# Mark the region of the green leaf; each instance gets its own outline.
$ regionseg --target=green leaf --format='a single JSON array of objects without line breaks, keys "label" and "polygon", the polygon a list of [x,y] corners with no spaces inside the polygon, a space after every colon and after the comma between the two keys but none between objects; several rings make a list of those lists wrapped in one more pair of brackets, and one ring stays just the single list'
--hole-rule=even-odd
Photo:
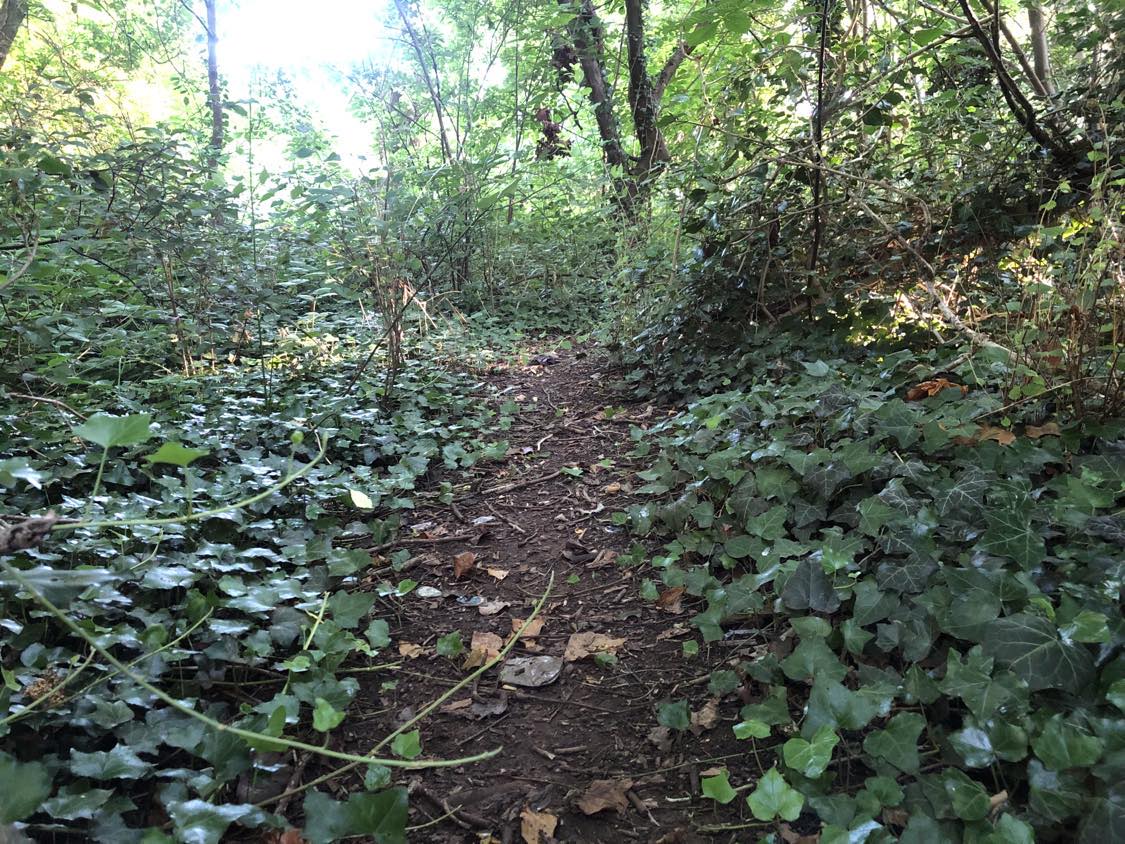
[{"label": "green leaf", "polygon": [[48,813],[51,817],[62,820],[92,819],[115,792],[107,789],[83,788],[74,785],[61,788],[56,796],[43,803],[42,810]]},{"label": "green leaf", "polygon": [[971,768],[980,768],[989,766],[995,762],[996,758],[989,735],[985,730],[975,726],[968,726],[949,735],[950,746],[961,758],[965,766]]},{"label": "green leaf", "polygon": [[1066,690],[1077,695],[1094,679],[1094,665],[1092,655],[1081,645],[1064,643],[1059,637],[1055,626],[1045,618],[1028,614],[1017,614],[996,620],[986,626],[983,644],[984,652],[995,660],[998,665],[1009,668],[1015,675],[1026,682],[1032,691],[1049,688]]},{"label": "green leaf", "polygon": [[227,804],[214,804],[198,799],[187,800],[166,802],[165,807],[173,823],[176,841],[185,844],[218,844],[226,830],[232,823],[239,822],[248,826],[260,826],[265,820],[265,813],[253,805]]},{"label": "green leaf", "polygon": [[139,444],[148,440],[151,436],[150,430],[151,418],[150,414],[137,414],[120,417],[100,413],[92,416],[73,430],[77,435],[107,449],[114,447]]},{"label": "green leaf", "polygon": [[373,606],[375,599],[375,595],[371,593],[338,591],[329,599],[328,608],[334,620],[341,628],[350,629],[358,626],[361,619]]},{"label": "green leaf", "polygon": [[736,793],[729,783],[727,770],[723,771],[716,775],[702,778],[701,785],[703,795],[723,805],[730,803],[736,797]]},{"label": "green leaf", "polygon": [[158,450],[145,458],[148,462],[186,467],[196,460],[210,454],[209,450],[186,447],[177,442],[171,441],[162,444]]},{"label": "green leaf", "polygon": [[813,733],[825,724],[844,730],[861,730],[873,719],[889,710],[890,698],[883,698],[873,695],[863,695],[849,689],[837,681],[821,676],[817,676],[808,700],[806,720],[802,726],[802,733]]},{"label": "green leaf", "polygon": [[311,844],[326,844],[355,836],[371,836],[377,844],[405,844],[405,829],[408,807],[406,790],[401,787],[373,794],[352,794],[345,803],[338,802],[318,792],[312,792],[305,799],[303,808],[306,821],[303,835]]},{"label": "green leaf", "polygon": [[416,758],[422,753],[420,737],[420,730],[414,730],[396,735],[391,744],[391,749],[394,754],[404,759],[411,760]]},{"label": "green leaf", "polygon": [[985,656],[981,646],[976,646],[969,651],[964,661],[959,653],[952,649],[948,652],[946,675],[938,685],[942,692],[962,699],[979,721],[987,720],[998,708],[1014,696],[1009,685],[993,678],[994,660]]},{"label": "green leaf", "polygon": [[797,737],[789,739],[783,746],[783,757],[787,766],[799,772],[806,778],[815,779],[823,774],[831,760],[834,749],[840,740],[831,725],[824,725],[819,728],[810,741]]},{"label": "green leaf", "polygon": [[52,788],[52,778],[46,766],[38,762],[21,763],[7,753],[0,751],[0,823],[6,824],[20,821],[37,811],[42,803],[50,795]]},{"label": "green leaf", "polygon": [[767,822],[779,817],[787,821],[794,821],[799,816],[805,800],[804,796],[789,786],[774,766],[760,779],[755,790],[745,799],[754,817],[760,821]]},{"label": "green leaf", "polygon": [[971,779],[961,771],[954,768],[946,768],[942,776],[942,784],[956,816],[962,820],[971,821],[981,820],[987,816],[990,809],[989,795],[982,785]]},{"label": "green leaf", "polygon": [[375,508],[375,503],[369,495],[357,489],[349,489],[349,494],[353,505],[362,510],[371,510]]},{"label": "green leaf", "polygon": [[1039,531],[1038,523],[1033,516],[1033,508],[1028,497],[1014,500],[1005,499],[986,509],[985,514],[988,527],[981,540],[981,545],[988,553],[1009,557],[1027,570],[1042,562],[1046,553],[1045,542]]},{"label": "green leaf", "polygon": [[687,730],[690,726],[689,702],[684,699],[680,700],[662,702],[657,705],[657,722],[662,726],[681,731]]},{"label": "green leaf", "polygon": [[1102,613],[1089,610],[1081,610],[1070,622],[1058,631],[1064,642],[1097,643],[1108,643],[1111,638],[1106,616]]},{"label": "green leaf", "polygon": [[763,739],[769,736],[771,732],[770,726],[766,723],[759,720],[753,719],[744,721],[734,725],[733,730],[735,737],[740,740],[752,738],[757,739]]},{"label": "green leaf", "polygon": [[803,639],[794,650],[781,664],[786,676],[793,680],[807,680],[820,679],[840,681],[846,676],[847,670],[823,639]]},{"label": "green leaf", "polygon": [[379,649],[387,647],[390,643],[389,627],[387,621],[382,619],[376,619],[370,623],[364,634],[372,648]]},{"label": "green leaf", "polygon": [[0,460],[0,484],[9,487],[14,487],[17,480],[23,480],[36,489],[41,489],[44,476],[41,472],[31,468],[26,458],[11,458]]},{"label": "green leaf", "polygon": [[883,730],[870,733],[865,739],[863,745],[864,751],[875,757],[883,760],[904,773],[911,774],[917,773],[919,769],[918,739],[927,724],[921,715],[911,712],[901,712],[890,719]]},{"label": "green leaf", "polygon": [[140,759],[132,748],[124,744],[118,744],[110,751],[100,751],[85,753],[72,749],[70,768],[75,775],[95,779],[138,779],[147,775],[152,768],[151,764]]},{"label": "green leaf", "polygon": [[464,647],[461,635],[459,631],[454,631],[439,638],[436,644],[436,653],[440,656],[451,658],[455,658],[464,651]]},{"label": "green leaf", "polygon": [[346,717],[344,712],[336,709],[324,698],[316,697],[313,713],[313,725],[316,730],[322,732],[327,732],[338,726]]},{"label": "green leaf", "polygon": [[1071,768],[1088,767],[1094,765],[1102,755],[1103,743],[1100,739],[1066,722],[1062,714],[1056,714],[1048,720],[1041,733],[1032,740],[1032,749],[1045,766],[1056,771],[1061,771]]},{"label": "green leaf", "polygon": [[809,610],[830,613],[839,608],[841,601],[832,586],[831,582],[820,564],[810,559],[805,559],[800,562],[797,568],[786,582],[781,594],[782,600],[788,608],[799,610]]}]

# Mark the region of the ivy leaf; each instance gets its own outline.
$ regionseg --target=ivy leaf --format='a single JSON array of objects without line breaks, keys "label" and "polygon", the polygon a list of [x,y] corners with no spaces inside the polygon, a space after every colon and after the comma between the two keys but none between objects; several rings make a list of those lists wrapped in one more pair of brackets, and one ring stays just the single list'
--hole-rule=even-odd
[{"label": "ivy leaf", "polygon": [[364,634],[372,648],[379,649],[387,647],[390,643],[389,627],[387,621],[382,619],[376,619],[371,622]]},{"label": "ivy leaf", "polygon": [[145,458],[149,462],[155,464],[165,464],[186,467],[196,460],[210,454],[209,450],[186,447],[178,442],[170,441],[162,444],[158,450]]},{"label": "ivy leaf", "polygon": [[986,731],[974,726],[968,726],[949,735],[950,746],[960,757],[966,767],[973,768],[987,767],[995,762],[996,758],[989,735]]},{"label": "ivy leaf", "polygon": [[77,776],[95,779],[138,779],[147,775],[153,765],[140,759],[132,748],[124,744],[118,744],[112,750],[86,753],[71,749],[71,771]]},{"label": "ivy leaf", "polygon": [[817,730],[810,741],[797,737],[789,739],[783,746],[783,757],[787,766],[799,772],[806,778],[815,779],[823,774],[831,760],[834,749],[840,740],[832,726],[824,725]]},{"label": "ivy leaf", "polygon": [[927,723],[921,715],[911,712],[901,712],[889,720],[884,730],[873,732],[866,737],[863,744],[864,751],[877,758],[881,759],[904,773],[913,774],[918,772],[920,762],[917,745],[919,737]]},{"label": "ivy leaf", "polygon": [[1026,682],[1032,691],[1049,688],[1060,689],[1077,694],[1093,680],[1094,666],[1092,655],[1082,646],[1064,643],[1059,637],[1055,626],[1045,618],[1022,613],[999,619],[986,626],[983,645],[985,653],[994,658],[998,665],[1009,668],[1015,675]]},{"label": "ivy leaf", "polygon": [[439,638],[436,645],[436,653],[440,656],[451,658],[456,657],[464,651],[464,647],[461,636],[460,631],[454,631]]},{"label": "ivy leaf", "polygon": [[99,413],[88,418],[84,423],[75,427],[74,432],[81,437],[107,449],[119,446],[134,445],[147,441],[151,436],[150,428],[151,420],[150,414],[134,414],[121,417]]},{"label": "ivy leaf", "polygon": [[341,628],[348,629],[356,627],[361,619],[373,606],[375,599],[375,595],[371,593],[361,592],[350,593],[342,590],[335,593],[328,602],[328,607],[334,620]]},{"label": "ivy leaf", "polygon": [[740,740],[752,738],[757,739],[763,739],[769,736],[771,732],[771,728],[767,723],[754,719],[746,720],[734,725],[733,730],[735,737]]},{"label": "ivy leaf", "polygon": [[774,766],[760,779],[755,790],[745,799],[754,817],[761,821],[771,821],[778,817],[788,821],[793,821],[799,816],[805,800],[804,796],[789,786]]},{"label": "ivy leaf", "polygon": [[364,835],[369,836],[378,844],[405,844],[405,830],[408,809],[406,789],[396,788],[373,794],[353,794],[343,804],[317,792],[310,793],[303,802],[306,824],[302,834],[311,844],[328,844],[342,839]]},{"label": "ivy leaf", "polygon": [[41,472],[31,468],[26,458],[8,458],[0,461],[0,484],[9,487],[14,487],[17,480],[23,480],[36,489],[41,489],[44,476]]},{"label": "ivy leaf", "polygon": [[405,733],[401,733],[394,738],[391,744],[391,749],[394,754],[409,761],[416,758],[422,753],[420,737],[420,730],[414,730]]},{"label": "ivy leaf", "polygon": [[317,696],[313,712],[313,727],[320,732],[329,732],[343,722],[346,716],[344,712],[336,709],[332,704],[323,698]]},{"label": "ivy leaf", "polygon": [[54,818],[64,820],[92,819],[113,794],[113,790],[90,788],[81,791],[78,786],[64,786],[56,796],[44,802],[41,809]]},{"label": "ivy leaf", "polygon": [[684,699],[680,700],[662,702],[657,705],[657,722],[662,726],[681,731],[687,730],[690,726],[689,702]]},{"label": "ivy leaf", "polygon": [[173,823],[177,841],[186,844],[218,844],[228,827],[235,821],[247,826],[259,826],[266,821],[266,814],[254,805],[236,804],[215,804],[199,799],[178,801],[167,801],[165,807]]},{"label": "ivy leaf", "polygon": [[701,785],[703,795],[721,804],[725,805],[729,803],[736,797],[736,793],[729,783],[727,770],[723,770],[718,775],[702,778]]},{"label": "ivy leaf", "polygon": [[46,766],[38,762],[21,763],[7,753],[0,752],[0,794],[4,795],[0,801],[0,823],[5,824],[20,821],[34,813],[51,793],[52,785],[52,778]]},{"label": "ivy leaf", "polygon": [[961,698],[979,721],[987,720],[1000,706],[1012,698],[1012,691],[993,677],[994,660],[985,656],[981,646],[976,646],[969,651],[964,660],[956,650],[952,649],[948,652],[946,674],[938,686],[944,694]]},{"label": "ivy leaf", "polygon": [[833,588],[831,582],[820,564],[808,558],[801,561],[782,589],[781,598],[787,607],[797,610],[813,610],[819,612],[831,613],[838,609],[841,603],[840,599]]},{"label": "ivy leaf", "polygon": [[818,675],[809,696],[806,719],[802,727],[802,733],[813,734],[825,723],[835,729],[852,730],[862,730],[874,718],[889,709],[889,699],[872,695],[862,695],[847,688],[837,681]]},{"label": "ivy leaf", "polygon": [[357,489],[349,489],[349,495],[353,505],[362,510],[373,510],[376,504],[368,494]]},{"label": "ivy leaf", "polygon": [[1088,767],[1094,765],[1102,755],[1103,741],[1066,722],[1062,714],[1055,714],[1047,722],[1042,731],[1032,742],[1032,749],[1045,766],[1056,771],[1062,771],[1069,768]]},{"label": "ivy leaf", "polygon": [[956,768],[946,768],[942,776],[942,784],[954,812],[958,818],[968,821],[981,820],[987,816],[990,809],[989,793],[978,783]]},{"label": "ivy leaf", "polygon": [[792,680],[804,680],[823,679],[833,681],[840,681],[847,675],[847,670],[824,640],[816,637],[815,639],[803,639],[797,647],[781,664],[783,672]]},{"label": "ivy leaf", "polygon": [[981,540],[981,546],[989,553],[1010,558],[1028,570],[1042,562],[1046,552],[1045,542],[1039,531],[1029,499],[1025,497],[1019,501],[1005,500],[989,507],[985,513],[988,528]]},{"label": "ivy leaf", "polygon": [[975,512],[980,509],[990,483],[988,476],[979,470],[974,468],[965,472],[955,479],[952,484],[939,490],[934,496],[934,508],[939,516],[944,517],[960,512]]}]

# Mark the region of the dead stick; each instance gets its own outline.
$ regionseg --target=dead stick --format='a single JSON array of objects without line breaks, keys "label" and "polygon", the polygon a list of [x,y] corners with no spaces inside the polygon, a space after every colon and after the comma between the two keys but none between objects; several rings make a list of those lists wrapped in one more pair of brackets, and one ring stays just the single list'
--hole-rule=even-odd
[{"label": "dead stick", "polygon": [[546,475],[533,479],[503,486],[481,490],[480,492],[484,494],[498,494],[511,492],[529,486],[550,480],[562,474],[560,469]]}]

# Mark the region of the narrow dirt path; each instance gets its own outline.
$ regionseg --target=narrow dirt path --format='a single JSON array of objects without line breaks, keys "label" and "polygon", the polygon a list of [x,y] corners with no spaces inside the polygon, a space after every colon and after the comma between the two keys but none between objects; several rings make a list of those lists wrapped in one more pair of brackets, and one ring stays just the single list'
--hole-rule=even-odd
[{"label": "narrow dirt path", "polygon": [[[740,701],[712,699],[707,690],[709,667],[702,657],[685,658],[681,645],[694,631],[673,592],[663,609],[639,597],[649,555],[630,553],[636,542],[609,517],[631,503],[630,424],[648,425],[660,411],[633,405],[619,418],[606,419],[605,408],[623,402],[608,386],[611,379],[594,349],[553,353],[543,364],[508,367],[485,374],[494,402],[516,401],[524,408],[506,436],[510,444],[507,459],[444,478],[462,489],[453,505],[419,506],[409,519],[422,538],[469,534],[472,538],[418,546],[408,576],[420,582],[419,590],[396,604],[397,616],[388,617],[395,643],[407,651],[393,687],[385,687],[386,674],[369,675],[349,724],[350,750],[362,752],[466,675],[464,664],[475,634],[494,633],[493,645],[508,638],[555,577],[539,631],[529,630],[507,658],[565,657],[557,680],[534,689],[503,682],[494,668],[425,721],[421,734],[426,756],[452,759],[503,745],[503,752],[485,763],[413,774],[411,826],[446,817],[410,835],[410,841],[455,842],[677,842],[745,840],[746,832],[699,835],[692,827],[739,822],[746,806],[741,796],[725,808],[700,795],[700,780],[711,767],[744,768],[748,747],[731,736]],[[689,699],[698,734],[657,729],[656,704],[669,699]],[[595,634],[616,658],[575,657],[575,634]],[[459,630],[466,652],[454,659],[435,655],[438,638]],[[721,643],[710,651],[711,667],[736,655]],[[473,566],[457,578],[454,561]],[[557,820],[552,836],[536,836],[535,827],[548,831]]]}]

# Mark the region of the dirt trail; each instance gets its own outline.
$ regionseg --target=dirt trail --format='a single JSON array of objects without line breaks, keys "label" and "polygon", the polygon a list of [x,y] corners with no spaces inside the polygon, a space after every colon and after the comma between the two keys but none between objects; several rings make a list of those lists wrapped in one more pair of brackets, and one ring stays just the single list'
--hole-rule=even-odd
[{"label": "dirt trail", "polygon": [[[503,745],[500,755],[472,766],[412,773],[411,826],[446,818],[409,835],[412,842],[534,842],[534,825],[557,826],[542,842],[686,842],[747,840],[748,829],[699,834],[693,828],[750,821],[742,795],[724,808],[701,795],[699,781],[708,769],[725,764],[738,783],[752,760],[746,745],[731,736],[741,701],[713,699],[706,690],[710,668],[735,657],[736,648],[722,643],[694,658],[684,658],[681,642],[692,637],[689,606],[660,608],[640,598],[641,580],[652,572],[645,564],[621,565],[635,541],[609,517],[629,504],[635,468],[628,460],[630,424],[648,424],[662,412],[632,405],[621,419],[605,419],[605,407],[622,403],[594,350],[554,354],[545,364],[507,367],[484,374],[494,401],[515,400],[524,408],[508,433],[508,459],[442,479],[463,487],[454,505],[419,506],[408,519],[428,536],[471,534],[477,538],[415,547],[418,556],[408,575],[445,597],[407,596],[388,619],[395,642],[421,646],[418,658],[404,658],[393,689],[381,687],[386,674],[369,675],[346,729],[350,751],[361,752],[465,676],[464,655],[453,659],[434,655],[438,637],[459,630],[468,654],[474,634],[490,633],[507,640],[515,619],[525,618],[554,573],[554,588],[542,614],[542,631],[519,642],[508,658],[543,655],[563,657],[573,633],[594,633],[625,641],[616,647],[617,664],[601,665],[592,656],[564,663],[558,680],[536,689],[501,684],[497,668],[451,698],[452,707],[429,716],[422,728],[424,754],[436,758],[456,758]],[[698,733],[653,735],[658,701],[688,698],[691,712],[704,722]],[[455,578],[455,557],[467,552],[475,557],[471,571]],[[490,615],[481,614],[478,597],[490,611],[498,600],[509,605]],[[581,467],[580,477],[562,470]]]}]

